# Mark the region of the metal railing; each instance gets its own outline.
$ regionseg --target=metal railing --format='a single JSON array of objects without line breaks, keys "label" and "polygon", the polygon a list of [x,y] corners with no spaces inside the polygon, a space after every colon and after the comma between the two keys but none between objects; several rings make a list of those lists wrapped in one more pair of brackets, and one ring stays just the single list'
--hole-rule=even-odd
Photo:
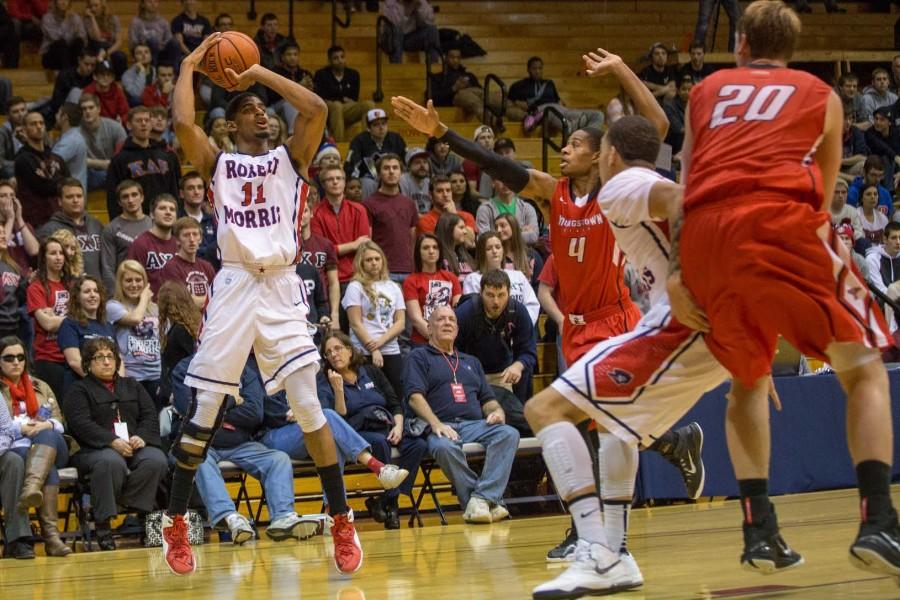
[{"label": "metal railing", "polygon": [[[562,148],[566,145],[570,133],[568,121],[561,111],[551,105],[545,107],[542,112],[541,127],[541,136],[542,142],[541,146],[542,158],[542,171],[548,172],[548,147],[557,152],[561,152]],[[562,137],[558,145],[551,137],[548,125],[549,115],[554,115],[559,119],[562,129]]]},{"label": "metal railing", "polygon": [[[500,133],[504,131],[503,118],[505,116],[507,105],[507,88],[504,82],[495,74],[491,73],[485,76],[483,91],[483,102],[482,123],[491,126],[496,133]],[[495,83],[500,90],[501,100],[499,110],[495,109],[489,104],[489,100],[491,93],[491,83]]]},{"label": "metal railing", "polygon": [[382,86],[382,64],[384,51],[382,44],[382,40],[386,31],[390,31],[393,26],[389,20],[381,14],[376,21],[375,33],[376,71],[376,86],[373,95],[374,102],[379,103],[383,100],[384,96]]},{"label": "metal railing", "polygon": [[331,5],[331,12],[332,16],[331,21],[331,46],[337,45],[337,27],[345,29],[350,27],[351,23],[351,14],[350,7],[347,3],[343,3],[343,6],[345,14],[344,20],[341,20],[338,16],[338,7],[337,9],[338,0],[332,0]]},{"label": "metal railing", "polygon": [[[432,65],[436,63],[431,59],[430,54],[426,48],[425,55],[425,95],[424,99],[427,104],[428,100],[432,99],[432,77],[435,73],[432,72]],[[444,60],[442,55],[439,59],[441,66],[440,74],[444,72]]]}]

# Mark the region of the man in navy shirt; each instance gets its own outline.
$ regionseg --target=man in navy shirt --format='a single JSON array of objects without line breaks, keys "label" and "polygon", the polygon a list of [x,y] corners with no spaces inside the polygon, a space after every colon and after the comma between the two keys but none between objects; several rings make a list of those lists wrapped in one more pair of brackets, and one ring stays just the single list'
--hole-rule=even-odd
[{"label": "man in navy shirt", "polygon": [[[451,307],[436,308],[429,317],[429,344],[416,349],[409,355],[404,375],[404,394],[412,411],[431,428],[426,440],[429,452],[453,484],[461,504],[465,506],[464,519],[470,523],[488,523],[505,519],[509,514],[501,502],[518,445],[519,433],[505,424],[505,414],[497,401],[477,359],[454,349],[458,329],[456,315]],[[481,443],[487,451],[481,477],[472,471],[467,464],[462,444]]]}]

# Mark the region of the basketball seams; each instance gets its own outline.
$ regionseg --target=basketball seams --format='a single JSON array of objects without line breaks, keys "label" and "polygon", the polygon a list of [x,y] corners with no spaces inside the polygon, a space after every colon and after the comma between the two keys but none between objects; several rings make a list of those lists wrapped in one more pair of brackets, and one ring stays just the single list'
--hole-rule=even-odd
[{"label": "basketball seams", "polygon": [[[232,88],[235,84],[226,72],[225,68],[231,68],[237,73],[241,73],[254,64],[259,64],[259,52],[254,40],[245,34],[238,32],[226,32],[218,42],[210,49],[205,62],[207,72],[211,80],[216,84],[226,89]],[[223,42],[227,42],[229,46],[223,46]]]}]

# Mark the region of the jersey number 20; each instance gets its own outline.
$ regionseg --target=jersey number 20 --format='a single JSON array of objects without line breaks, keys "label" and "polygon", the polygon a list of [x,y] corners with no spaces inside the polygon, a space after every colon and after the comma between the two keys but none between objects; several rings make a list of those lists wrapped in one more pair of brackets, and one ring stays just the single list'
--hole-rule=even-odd
[{"label": "jersey number 20", "polygon": [[719,97],[723,99],[716,103],[711,116],[709,127],[711,129],[736,122],[740,119],[744,121],[770,121],[775,119],[796,90],[795,86],[787,85],[767,85],[760,87],[749,85],[736,84],[723,86],[719,92]]}]

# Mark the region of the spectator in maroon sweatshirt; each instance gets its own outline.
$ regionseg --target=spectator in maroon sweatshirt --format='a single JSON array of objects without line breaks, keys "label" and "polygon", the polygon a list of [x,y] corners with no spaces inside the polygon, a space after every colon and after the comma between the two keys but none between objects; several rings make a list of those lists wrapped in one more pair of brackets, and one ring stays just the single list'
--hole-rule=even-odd
[{"label": "spectator in maroon sweatshirt", "polygon": [[185,285],[198,308],[202,308],[205,304],[210,287],[215,276],[215,270],[209,262],[197,256],[203,235],[200,223],[189,215],[178,219],[173,226],[172,232],[178,248],[176,255],[166,263],[159,276],[160,285],[168,281],[175,281]]},{"label": "spectator in maroon sweatshirt", "polygon": [[161,275],[163,267],[174,257],[177,251],[177,240],[171,235],[177,212],[177,201],[172,195],[164,193],[156,196],[151,202],[151,213],[152,225],[150,229],[137,237],[132,244],[128,252],[128,258],[136,260],[145,268],[153,292],[154,298],[163,282]]}]

